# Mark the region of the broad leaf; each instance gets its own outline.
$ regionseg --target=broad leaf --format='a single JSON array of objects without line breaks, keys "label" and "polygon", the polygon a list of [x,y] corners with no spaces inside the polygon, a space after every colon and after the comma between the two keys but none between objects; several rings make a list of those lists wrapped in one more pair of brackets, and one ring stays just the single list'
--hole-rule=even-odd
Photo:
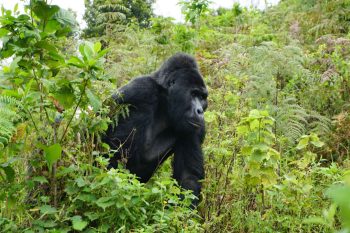
[{"label": "broad leaf", "polygon": [[39,184],[48,183],[48,181],[45,177],[41,176],[36,176],[32,178],[32,182],[33,181],[41,183]]},{"label": "broad leaf", "polygon": [[0,28],[0,38],[5,36],[11,31],[8,31],[8,30],[4,28]]},{"label": "broad leaf", "polygon": [[76,98],[73,87],[68,83],[61,85],[61,88],[58,89],[54,94],[55,99],[57,99],[60,104],[66,109],[72,107],[75,102]]},{"label": "broad leaf", "polygon": [[88,222],[87,221],[83,221],[81,216],[77,216],[79,215],[72,217],[71,219],[74,231],[75,230],[81,231],[87,226]]},{"label": "broad leaf", "polygon": [[56,5],[48,5],[46,2],[42,1],[36,1],[38,2],[34,2],[33,11],[40,19],[42,19],[46,20],[51,18],[54,14],[60,10],[60,8]]},{"label": "broad leaf", "polygon": [[53,207],[52,207],[49,205],[44,205],[39,208],[41,213],[41,214],[45,214],[48,215],[53,214],[57,212],[57,209]]},{"label": "broad leaf", "polygon": [[109,207],[115,204],[115,202],[111,200],[113,198],[109,197],[103,197],[99,198],[96,202],[96,204],[104,210],[108,207]]},{"label": "broad leaf", "polygon": [[47,24],[46,23],[45,31],[46,33],[51,34],[55,33],[55,32],[61,28],[61,27],[58,21],[54,20],[49,20]]},{"label": "broad leaf", "polygon": [[15,177],[15,173],[14,169],[10,166],[2,166],[4,167],[0,167],[1,168],[3,169],[6,175],[6,177],[7,181],[11,183],[12,182],[13,182]]},{"label": "broad leaf", "polygon": [[304,148],[308,145],[309,141],[309,137],[307,135],[306,137],[302,137],[297,146],[296,149],[300,150]]},{"label": "broad leaf", "polygon": [[97,53],[101,50],[101,43],[100,42],[96,42],[93,47],[94,48],[94,52]]},{"label": "broad leaf", "polygon": [[51,172],[52,165],[60,159],[62,151],[61,145],[57,143],[52,145],[47,147],[48,146],[41,146],[41,147],[44,151],[45,158],[47,162],[49,169]]},{"label": "broad leaf", "polygon": [[85,65],[83,61],[77,57],[73,56],[66,62],[70,65],[75,66],[79,68],[83,68]]},{"label": "broad leaf", "polygon": [[95,95],[93,93],[90,89],[87,88],[86,90],[86,94],[92,107],[93,107],[94,112],[96,112],[102,107],[102,103],[99,98]]}]

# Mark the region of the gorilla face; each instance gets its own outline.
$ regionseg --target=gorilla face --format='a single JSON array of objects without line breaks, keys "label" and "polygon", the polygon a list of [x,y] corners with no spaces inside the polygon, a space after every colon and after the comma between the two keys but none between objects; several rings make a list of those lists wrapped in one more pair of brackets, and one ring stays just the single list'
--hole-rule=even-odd
[{"label": "gorilla face", "polygon": [[197,69],[182,69],[172,73],[168,78],[168,99],[167,99],[169,119],[177,132],[196,132],[196,130],[199,130],[204,127],[204,112],[207,107],[207,100],[208,92],[202,78]]}]

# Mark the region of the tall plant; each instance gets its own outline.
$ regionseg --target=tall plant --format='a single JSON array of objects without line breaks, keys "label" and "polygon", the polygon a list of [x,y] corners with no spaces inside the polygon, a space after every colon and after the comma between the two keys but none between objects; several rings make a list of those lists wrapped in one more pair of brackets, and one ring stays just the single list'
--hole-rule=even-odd
[{"label": "tall plant", "polygon": [[[23,122],[33,130],[27,134],[32,139],[28,142],[33,149],[28,158],[33,159],[38,153],[43,155],[38,161],[45,161],[50,174],[49,177],[52,181],[51,192],[53,203],[57,206],[57,199],[56,164],[60,159],[64,150],[69,147],[67,137],[71,132],[73,120],[78,110],[82,111],[91,105],[95,114],[101,109],[101,100],[93,91],[93,82],[101,78],[99,74],[106,50],[101,50],[101,44],[82,43],[79,47],[79,55],[66,59],[65,55],[60,52],[60,44],[63,38],[72,32],[69,18],[63,18],[68,15],[55,5],[48,5],[46,1],[32,0],[27,7],[29,14],[19,14],[15,9],[13,13],[9,10],[2,9],[2,15],[0,19],[1,26],[0,30],[3,43],[0,53],[1,59],[12,57],[13,59],[10,66],[4,66],[1,73],[1,99],[8,103],[13,103],[17,101],[22,108],[9,108],[10,104],[6,106],[7,111],[2,110],[1,114],[11,116],[13,111],[25,110],[20,115]],[[16,153],[4,150],[0,151],[0,163],[8,168],[8,162]],[[11,122],[16,123],[15,117],[10,121],[1,121],[1,127],[6,129],[7,142],[14,128]],[[76,74],[67,72],[73,67],[78,67]]]}]

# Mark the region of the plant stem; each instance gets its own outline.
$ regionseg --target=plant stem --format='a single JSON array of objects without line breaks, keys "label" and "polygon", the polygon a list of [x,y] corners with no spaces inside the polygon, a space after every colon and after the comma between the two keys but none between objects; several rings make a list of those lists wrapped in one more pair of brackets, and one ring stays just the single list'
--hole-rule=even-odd
[{"label": "plant stem", "polygon": [[34,77],[35,80],[38,86],[40,93],[41,107],[40,105],[41,113],[43,108],[48,122],[50,125],[50,119],[46,108],[44,104],[44,100],[43,96],[44,94],[42,88],[42,84],[39,80],[39,78],[38,78],[34,69],[32,69]]},{"label": "plant stem", "polygon": [[70,119],[66,127],[60,140],[60,144],[62,142],[72,121],[76,113],[77,109],[79,106],[82,100],[82,98],[85,92],[87,84],[88,79],[85,79],[84,82],[83,86],[83,90],[82,91],[79,99],[76,106]]},{"label": "plant stem", "polygon": [[[56,208],[57,206],[57,182],[56,175],[57,167],[57,163],[56,161],[53,165],[52,170],[52,188],[53,204]],[[53,126],[54,134],[54,143],[58,142],[57,141],[57,125],[55,125]]]},{"label": "plant stem", "polygon": [[262,211],[264,211],[265,207],[265,201],[264,188],[262,184],[261,187],[261,191],[262,205]]},{"label": "plant stem", "polygon": [[39,130],[36,124],[30,111],[25,108],[23,108],[25,112],[29,115],[34,127],[38,134],[39,136]]}]

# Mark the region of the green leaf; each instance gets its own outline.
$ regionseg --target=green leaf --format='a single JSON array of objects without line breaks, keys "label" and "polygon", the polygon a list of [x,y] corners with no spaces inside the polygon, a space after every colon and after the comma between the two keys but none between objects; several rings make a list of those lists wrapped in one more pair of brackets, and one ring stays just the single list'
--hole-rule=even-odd
[{"label": "green leaf", "polygon": [[246,135],[249,131],[249,130],[248,126],[244,125],[241,125],[236,128],[238,129],[236,129],[238,134],[241,135]]},{"label": "green leaf", "polygon": [[46,40],[42,40],[38,42],[35,45],[35,47],[42,48],[48,51],[55,52],[57,52],[57,50],[56,46],[51,44],[47,41]]},{"label": "green leaf", "polygon": [[280,158],[280,153],[276,150],[272,148],[269,148],[268,152],[270,157],[271,157],[275,160],[279,160]]},{"label": "green leaf", "polygon": [[0,38],[6,36],[10,31],[4,28],[0,28]]},{"label": "green leaf", "polygon": [[58,84],[58,85],[62,86],[54,94],[55,99],[57,99],[60,104],[66,109],[71,108],[75,102],[76,98],[73,87],[68,83],[67,82],[62,84],[63,81],[59,81]]},{"label": "green leaf", "polygon": [[159,193],[162,191],[157,188],[152,188],[152,191],[151,189],[152,193],[157,194],[155,193]]},{"label": "green leaf", "polygon": [[57,209],[53,207],[52,207],[49,205],[44,205],[39,208],[42,215],[43,214],[48,215],[53,214],[57,212]]},{"label": "green leaf", "polygon": [[82,187],[86,185],[87,184],[83,178],[82,177],[78,177],[75,181],[78,187]]},{"label": "green leaf", "polygon": [[79,192],[79,188],[71,184],[68,184],[64,190],[68,195],[73,195]]},{"label": "green leaf", "polygon": [[80,54],[84,57],[85,54],[84,49],[85,44],[83,43],[79,45],[79,50]]},{"label": "green leaf", "polygon": [[109,50],[107,49],[103,49],[105,50],[100,51],[97,56],[96,59],[103,57]]},{"label": "green leaf", "polygon": [[68,10],[64,9],[61,8],[54,16],[55,21],[56,20],[62,25],[66,28],[73,28],[74,30],[77,28],[75,28],[78,24],[74,15],[74,13]]},{"label": "green leaf", "polygon": [[101,49],[101,43],[100,42],[96,42],[93,47],[95,53],[98,53]]},{"label": "green leaf", "polygon": [[86,42],[84,46],[84,58],[85,56],[87,60],[89,63],[92,58],[94,53],[92,46],[93,47],[91,43]]},{"label": "green leaf", "polygon": [[341,206],[347,206],[349,205],[350,187],[350,186],[342,185],[334,185],[327,189],[326,194],[328,197],[332,198],[333,201]]},{"label": "green leaf", "polygon": [[259,110],[255,109],[253,110],[251,110],[249,114],[249,117],[252,118],[260,118],[261,116]]},{"label": "green leaf", "polygon": [[255,119],[250,122],[250,126],[251,130],[254,130],[259,128],[259,124],[260,124],[258,119]]},{"label": "green leaf", "polygon": [[42,147],[44,151],[45,158],[47,162],[48,166],[50,170],[50,172],[53,164],[54,163],[60,159],[62,151],[61,145],[57,143],[47,147],[46,146],[42,146]]},{"label": "green leaf", "polygon": [[311,145],[312,144],[316,147],[320,148],[320,147],[324,146],[324,142],[318,141],[311,141]]},{"label": "green leaf", "polygon": [[61,37],[65,36],[71,32],[73,30],[69,27],[68,26],[64,27],[58,30],[57,31],[55,35],[57,36],[55,37]]},{"label": "green leaf", "polygon": [[261,162],[265,159],[268,159],[268,154],[260,151],[261,150],[253,150],[253,151],[250,157],[250,160],[260,163]]},{"label": "green leaf", "polygon": [[46,23],[45,31],[46,33],[51,34],[55,33],[55,32],[61,28],[60,23],[58,21],[54,20],[49,20],[47,24]]},{"label": "green leaf", "polygon": [[115,202],[111,200],[113,199],[110,197],[103,197],[99,198],[96,202],[97,206],[101,207],[104,211],[107,207],[109,207],[115,204]]},{"label": "green leaf", "polygon": [[35,225],[38,226],[45,228],[52,228],[56,226],[57,224],[52,220],[43,220],[37,219],[39,220],[34,220],[33,223],[34,227]]},{"label": "green leaf", "polygon": [[253,148],[250,146],[244,146],[243,148],[242,146],[241,152],[243,155],[247,155],[247,156],[251,155]]},{"label": "green leaf", "polygon": [[72,56],[67,62],[68,66],[69,65],[75,66],[79,68],[83,68],[85,65],[83,61],[77,57],[76,56]]},{"label": "green leaf", "polygon": [[42,19],[46,20],[51,18],[54,14],[60,10],[60,8],[56,5],[48,5],[46,2],[42,1],[35,1],[33,5],[33,11],[37,17],[38,16],[41,20]]},{"label": "green leaf", "polygon": [[95,212],[85,212],[84,215],[90,219],[92,221],[93,221],[99,218],[100,216],[101,215]]},{"label": "green leaf", "polygon": [[89,202],[91,203],[96,201],[96,199],[95,195],[87,193],[80,193],[77,198],[78,199],[82,201]]},{"label": "green leaf", "polygon": [[208,111],[206,112],[205,113],[205,118],[204,118],[206,122],[211,123],[211,122],[215,122],[217,117],[216,116],[215,112]]},{"label": "green leaf", "polygon": [[48,181],[45,177],[41,176],[36,176],[32,178],[32,182],[33,181],[41,183],[39,184],[48,183]]},{"label": "green leaf", "polygon": [[296,149],[300,150],[305,148],[308,144],[309,142],[309,137],[307,136],[303,137],[302,137],[297,146]]},{"label": "green leaf", "polygon": [[88,224],[88,222],[87,221],[83,221],[81,216],[75,215],[77,216],[72,217],[71,219],[74,231],[75,230],[82,231]]},{"label": "green leaf", "polygon": [[15,177],[15,173],[14,169],[10,166],[9,165],[7,166],[0,167],[1,168],[3,169],[6,175],[6,177],[7,181],[11,183],[12,182],[13,182]]},{"label": "green leaf", "polygon": [[92,107],[93,107],[94,112],[96,112],[102,107],[102,103],[99,98],[95,95],[93,93],[90,89],[87,88],[86,90],[86,94]]},{"label": "green leaf", "polygon": [[18,9],[18,3],[16,3],[14,7],[14,11],[13,9],[14,13],[16,13]]}]

